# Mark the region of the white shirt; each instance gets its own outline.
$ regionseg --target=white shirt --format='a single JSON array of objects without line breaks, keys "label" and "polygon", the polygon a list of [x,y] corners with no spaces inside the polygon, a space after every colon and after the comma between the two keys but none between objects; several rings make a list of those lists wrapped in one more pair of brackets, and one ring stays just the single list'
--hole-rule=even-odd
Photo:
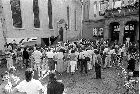
[{"label": "white shirt", "polygon": [[53,58],[55,54],[55,52],[54,54],[51,50],[50,52],[46,52],[46,56],[49,58]]},{"label": "white shirt", "polygon": [[40,51],[36,50],[35,50],[32,55],[35,60],[35,63],[40,63],[41,61],[42,53]]},{"label": "white shirt", "polygon": [[55,56],[57,59],[63,59],[64,55],[63,56],[63,52],[57,52]]},{"label": "white shirt", "polygon": [[109,50],[109,48],[105,48],[103,52],[103,53],[107,53]]},{"label": "white shirt", "polygon": [[115,53],[115,49],[111,49],[113,50],[109,50],[111,51],[108,53],[113,54]]},{"label": "white shirt", "polygon": [[79,59],[85,59],[85,57],[88,57],[88,52],[86,51],[82,51],[84,52],[80,52],[79,57]]},{"label": "white shirt", "polygon": [[20,84],[15,87],[17,88],[19,92],[26,92],[28,94],[39,94],[39,90],[43,89],[43,87],[40,81],[38,80],[32,79],[32,80],[28,82],[25,80],[23,80],[23,81],[19,83]]}]

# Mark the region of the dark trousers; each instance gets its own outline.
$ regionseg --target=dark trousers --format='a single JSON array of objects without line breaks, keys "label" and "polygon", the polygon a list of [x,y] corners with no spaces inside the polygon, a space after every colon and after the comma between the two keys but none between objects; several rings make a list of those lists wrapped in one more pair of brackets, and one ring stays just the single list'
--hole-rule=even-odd
[{"label": "dark trousers", "polygon": [[81,73],[82,73],[84,68],[85,68],[85,72],[87,75],[87,61],[84,59],[82,59],[81,62]]},{"label": "dark trousers", "polygon": [[48,59],[48,63],[49,69],[50,71],[55,70],[55,61],[51,58]]},{"label": "dark trousers", "polygon": [[99,64],[95,63],[95,69],[96,75],[96,79],[101,79],[101,66]]}]

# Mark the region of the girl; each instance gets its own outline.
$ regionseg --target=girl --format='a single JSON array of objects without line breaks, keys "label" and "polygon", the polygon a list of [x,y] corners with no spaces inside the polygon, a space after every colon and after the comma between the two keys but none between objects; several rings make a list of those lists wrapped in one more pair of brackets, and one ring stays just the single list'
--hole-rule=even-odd
[{"label": "girl", "polygon": [[13,56],[12,58],[12,53],[9,51],[7,55],[7,67],[9,71],[10,67],[14,66],[13,65],[13,58],[12,60]]},{"label": "girl", "polygon": [[15,67],[11,67],[9,71],[9,81],[11,82],[12,86],[14,86],[15,87],[18,83],[20,81],[19,77],[15,76],[15,71],[16,71]]},{"label": "girl", "polygon": [[9,80],[9,73],[6,71],[5,73],[1,75],[2,79],[2,84],[0,86],[0,94],[10,94],[12,90],[12,85],[10,81]]}]

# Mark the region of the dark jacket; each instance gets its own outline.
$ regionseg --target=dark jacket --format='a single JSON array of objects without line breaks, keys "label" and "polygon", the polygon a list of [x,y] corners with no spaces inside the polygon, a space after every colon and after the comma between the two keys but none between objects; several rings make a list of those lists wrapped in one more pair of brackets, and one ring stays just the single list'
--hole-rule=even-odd
[{"label": "dark jacket", "polygon": [[29,59],[29,54],[25,49],[23,52],[23,58],[25,59]]},{"label": "dark jacket", "polygon": [[132,58],[128,61],[128,67],[127,68],[128,70],[133,71],[135,70],[135,64],[136,60]]},{"label": "dark jacket", "polygon": [[54,81],[52,81],[48,84],[47,89],[47,94],[63,94],[64,88],[64,84],[60,82]]}]

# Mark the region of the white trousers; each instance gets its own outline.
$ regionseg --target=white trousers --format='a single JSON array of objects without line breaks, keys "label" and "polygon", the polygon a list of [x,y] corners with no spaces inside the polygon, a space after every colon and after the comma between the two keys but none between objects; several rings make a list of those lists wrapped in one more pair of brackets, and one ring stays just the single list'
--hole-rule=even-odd
[{"label": "white trousers", "polygon": [[75,72],[77,62],[75,61],[70,61],[71,71],[71,72]]}]

